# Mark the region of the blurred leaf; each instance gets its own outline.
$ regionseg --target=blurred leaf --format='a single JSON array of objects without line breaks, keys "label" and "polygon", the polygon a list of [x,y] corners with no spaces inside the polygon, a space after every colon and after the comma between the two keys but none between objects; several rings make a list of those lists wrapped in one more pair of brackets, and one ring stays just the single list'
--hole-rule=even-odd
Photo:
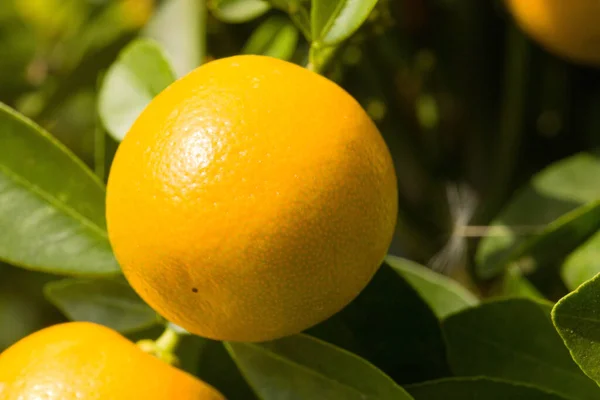
[{"label": "blurred leaf", "polygon": [[544,297],[537,289],[522,273],[518,266],[514,265],[508,267],[504,275],[500,281],[501,288],[497,296],[512,297],[523,297],[535,299],[544,299]]},{"label": "blurred leaf", "polygon": [[98,120],[94,129],[94,149],[93,147],[94,158],[93,162],[94,172],[98,177],[101,181],[105,182],[106,178],[106,166],[107,162],[106,145],[106,138],[107,134],[100,121],[98,116]]},{"label": "blurred leaf", "polygon": [[37,39],[34,33],[30,28],[16,20],[15,18],[0,19],[0,101],[9,101],[14,99],[23,91],[30,89],[30,78],[32,74],[27,72],[29,67],[31,71],[36,69],[31,67],[36,51],[36,43]]},{"label": "blurred leaf", "polygon": [[[63,76],[69,74],[71,79],[74,75],[78,81],[83,80],[76,75],[84,73],[87,75],[93,75],[93,79],[97,78],[98,73],[103,70],[102,63],[98,63],[98,54],[104,52],[110,47],[124,39],[130,39],[137,34],[143,22],[138,20],[147,18],[151,11],[152,5],[149,0],[121,0],[113,2],[108,2],[98,7],[92,12],[85,10],[79,22],[73,14],[68,15],[65,21],[70,30],[70,35],[61,42],[61,46],[68,50],[61,55],[60,64],[60,72]],[[89,62],[90,56],[95,63],[87,65],[92,67],[92,71],[80,68],[82,64]],[[68,2],[74,3],[79,6],[83,5],[81,0],[68,0]],[[65,82],[73,88],[78,86],[69,82]],[[142,10],[147,7],[151,10]]]},{"label": "blurred leaf", "polygon": [[596,276],[600,271],[600,230],[586,242],[569,255],[562,267],[561,272],[562,279],[569,290],[574,290],[582,284]]},{"label": "blurred leaf", "polygon": [[[494,216],[502,206],[513,189],[511,184],[519,165],[518,160],[526,132],[526,114],[529,105],[532,77],[531,42],[514,24],[508,24],[505,31],[504,56],[503,64],[504,66],[501,89],[502,93],[499,106],[498,127],[498,135],[493,145],[492,161],[489,168],[488,188],[487,201],[482,204],[485,213]],[[487,124],[489,121],[481,121]]]},{"label": "blurred leaf", "polygon": [[379,0],[312,0],[311,17],[312,35],[312,41],[321,46],[330,46],[338,44],[353,34],[365,21]]},{"label": "blurred leaf", "polygon": [[555,163],[533,177],[530,184],[515,196],[492,225],[491,230],[495,234],[486,236],[481,242],[476,255],[477,262],[476,271],[481,278],[490,278],[500,273],[508,264],[521,262],[541,264],[559,259],[569,253],[597,229],[600,224],[600,185],[597,178],[600,174],[600,158],[595,154],[583,153]]},{"label": "blurred leaf", "polygon": [[6,348],[22,338],[49,325],[64,321],[64,317],[43,296],[42,289],[44,285],[56,277],[49,275],[16,268],[0,262],[0,328],[0,353]]},{"label": "blurred leaf", "polygon": [[442,319],[451,314],[472,306],[475,306],[480,303],[477,297],[457,282],[443,275],[434,272],[430,269],[408,260],[390,255],[386,258],[386,262],[402,275],[405,280],[414,288],[430,307],[437,316]]},{"label": "blurred leaf", "polygon": [[209,2],[209,6],[214,16],[222,21],[230,23],[241,23],[250,21],[262,15],[270,9],[270,5],[267,1],[261,0],[213,0]]},{"label": "blurred leaf", "polygon": [[446,351],[437,317],[415,290],[403,277],[403,271],[384,263],[365,289],[345,308],[327,320],[310,329],[307,333],[339,346],[368,360],[397,382],[401,384],[417,382],[449,376],[450,374],[446,358]]},{"label": "blurred leaf", "polygon": [[155,43],[145,39],[141,39],[133,42],[122,51],[118,59],[108,70],[100,91],[98,108],[101,119],[108,132],[117,140],[122,140],[139,115],[154,97],[176,80],[174,74],[160,47]]},{"label": "blurred leaf", "polygon": [[287,11],[301,5],[301,0],[267,0],[272,6],[280,9],[283,10]]},{"label": "blurred leaf", "polygon": [[[44,86],[44,90],[40,94],[42,104],[41,107],[37,107],[28,115],[46,125],[51,124],[57,113],[72,96],[82,90],[96,90],[98,83],[99,73],[110,67],[124,46],[130,42],[133,36],[131,32],[122,32],[113,36],[112,41],[104,43],[98,48],[92,48],[80,57],[76,56],[70,57],[69,67],[63,71],[64,76],[59,81],[50,83]],[[69,49],[78,54],[79,50]]]},{"label": "blurred leaf", "polygon": [[448,317],[442,324],[448,348],[448,356],[453,372],[459,376],[486,376],[533,385],[559,394],[569,399],[597,399],[600,392],[596,384],[584,375],[572,359],[553,326],[550,319],[550,305],[545,302],[538,302],[528,299],[507,299],[499,301],[489,302]]},{"label": "blurred leaf", "polygon": [[[193,375],[196,375],[198,360],[203,353],[209,341],[209,340],[199,336],[191,334],[182,328],[167,321],[167,327],[177,333],[179,338],[175,351],[178,362],[176,367]],[[164,330],[155,337],[160,337],[164,332],[165,325],[160,323],[159,327]],[[147,335],[141,338],[146,339],[151,336]],[[137,331],[141,333],[145,331]]]},{"label": "blurred leaf", "polygon": [[204,0],[165,0],[161,5],[143,31],[144,36],[154,40],[160,44],[172,65],[177,77],[182,77],[197,67],[203,62],[205,50],[206,9]]},{"label": "blurred leaf", "polygon": [[216,388],[228,399],[234,399],[253,400],[258,398],[243,376],[228,352],[225,348],[223,342],[204,339],[205,343],[199,356],[194,374],[204,381]]},{"label": "blurred leaf", "polygon": [[405,389],[417,400],[455,400],[474,399],[497,400],[564,400],[565,398],[553,393],[541,390],[533,386],[482,377],[476,377],[474,378],[452,378],[426,382],[409,386]]},{"label": "blurred leaf", "polygon": [[294,24],[303,34],[307,40],[311,41],[311,24],[309,12],[301,0],[269,0],[271,5],[283,11],[287,12]]},{"label": "blurred leaf", "polygon": [[[552,311],[553,322],[575,361],[589,377],[600,383],[600,274],[595,278],[585,283],[575,291],[566,296],[555,305]],[[595,389],[600,393],[600,388]]]},{"label": "blurred leaf", "polygon": [[133,290],[124,279],[122,281],[114,279],[86,279],[76,278],[50,282],[44,286],[44,295],[72,321],[86,321],[98,323],[124,333],[145,329],[160,322],[160,319],[156,312],[147,305]]},{"label": "blurred leaf", "polygon": [[86,11],[85,3],[79,0],[13,0],[17,11],[23,20],[39,32],[40,36],[46,39],[50,38],[54,40],[58,37],[64,36],[70,33],[76,32],[84,20]]},{"label": "blurred leaf", "polygon": [[102,275],[119,273],[119,267],[114,257],[105,231],[104,202],[105,193],[103,185],[84,164],[47,133],[30,121],[4,105],[0,104],[0,199],[0,253],[0,259],[27,268],[60,274],[75,275]]},{"label": "blurred leaf", "polygon": [[57,108],[52,118],[51,127],[52,136],[62,143],[87,165],[91,165],[93,158],[92,156],[94,147],[93,138],[93,132],[97,123],[97,92],[91,89],[77,91],[69,96],[59,108]]},{"label": "blurred leaf", "polygon": [[298,31],[287,19],[279,16],[273,16],[266,20],[255,30],[246,43],[242,51],[243,54],[256,54],[269,56],[285,60],[289,60],[293,55],[297,45],[299,36]]},{"label": "blurred leaf", "polygon": [[300,334],[273,341],[258,344],[244,343],[229,343],[225,345],[251,385],[260,397],[265,400],[294,399],[300,400],[321,398],[326,399],[363,399],[368,398],[401,400],[412,398],[391,379],[368,362],[348,352],[309,336]]}]

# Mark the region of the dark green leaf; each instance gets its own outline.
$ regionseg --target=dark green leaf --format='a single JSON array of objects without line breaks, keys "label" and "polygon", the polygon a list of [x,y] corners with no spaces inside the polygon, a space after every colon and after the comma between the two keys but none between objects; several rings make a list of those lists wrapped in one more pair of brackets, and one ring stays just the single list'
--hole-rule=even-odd
[{"label": "dark green leaf", "polygon": [[228,352],[225,348],[222,342],[205,339],[205,344],[203,347],[197,362],[196,376],[216,388],[228,399],[234,399],[253,400],[258,398],[246,381]]},{"label": "dark green leaf", "polygon": [[22,93],[29,89],[30,84],[25,73],[14,73],[17,71],[21,72],[26,70],[28,64],[34,59],[36,52],[36,37],[35,32],[16,18],[12,16],[0,19],[0,43],[3,43],[0,47],[0,86],[3,90],[0,94],[0,99],[10,98]]},{"label": "dark green leaf", "polygon": [[410,383],[450,376],[446,358],[446,351],[438,319],[426,303],[403,277],[401,271],[384,264],[375,275],[367,287],[346,308],[322,323],[308,330],[308,333],[352,352],[368,360],[400,384]]},{"label": "dark green leaf", "polygon": [[555,392],[568,399],[597,399],[600,393],[596,384],[587,377],[573,361],[562,341],[552,325],[550,318],[550,304],[526,299],[506,299],[501,301],[489,302],[448,317],[443,323],[443,327],[448,347],[448,356],[453,371],[460,376],[488,376],[521,383],[534,385],[545,390]]},{"label": "dark green leaf", "polygon": [[61,320],[61,314],[44,298],[42,289],[45,284],[56,277],[46,274],[16,268],[0,262],[0,353],[8,347],[29,334]]},{"label": "dark green leaf", "polygon": [[118,141],[122,140],[139,115],[151,100],[175,80],[174,74],[160,47],[156,44],[146,39],[141,39],[133,42],[122,51],[118,59],[108,70],[99,94],[99,114],[104,125],[109,133]]},{"label": "dark green leaf", "polygon": [[417,400],[457,400],[474,399],[497,400],[564,400],[565,398],[553,393],[542,390],[530,385],[519,384],[493,379],[481,377],[474,378],[456,378],[437,380],[409,386],[405,389]]},{"label": "dark green leaf", "polygon": [[269,56],[285,60],[289,60],[293,55],[297,45],[298,39],[298,30],[285,18],[278,16],[274,16],[264,21],[256,30],[248,40],[242,51],[243,54],[256,54]]},{"label": "dark green leaf", "polygon": [[103,185],[88,168],[57,141],[39,127],[10,108],[0,104],[0,209],[0,259],[27,268],[60,274],[85,275],[117,274],[119,267],[114,257],[105,231],[104,206],[105,191]]},{"label": "dark green leaf", "polygon": [[535,176],[529,185],[517,194],[492,225],[491,234],[483,239],[477,253],[477,274],[483,278],[489,278],[500,273],[510,263],[532,264],[533,266],[560,259],[565,256],[594,233],[600,224],[600,186],[596,180],[600,173],[600,158],[595,154],[583,153],[556,163]]},{"label": "dark green leaf", "polygon": [[580,285],[596,276],[600,271],[600,232],[597,232],[595,235],[569,255],[562,267],[561,271],[561,275],[565,284],[570,290],[574,290]]},{"label": "dark green leaf", "polygon": [[58,281],[49,282],[44,289],[45,296],[70,319],[76,321],[89,321],[104,325],[121,332],[127,333],[147,328],[160,322],[160,318],[131,288],[124,279],[66,279]]},{"label": "dark green leaf", "polygon": [[392,256],[388,256],[385,261],[402,275],[405,280],[412,286],[427,303],[434,312],[440,318],[444,318],[448,315],[469,307],[479,304],[477,297],[455,281],[435,272],[430,269],[408,260]]},{"label": "dark green leaf", "polygon": [[513,265],[508,267],[500,282],[501,288],[497,295],[507,297],[526,297],[534,299],[544,299],[544,297],[530,281],[525,277],[523,275],[520,269],[515,265]]},{"label": "dark green leaf", "polygon": [[312,0],[311,16],[312,36],[312,40],[320,46],[329,46],[338,44],[353,34],[363,23],[367,18],[377,3],[377,0]]},{"label": "dark green leaf", "polygon": [[177,367],[193,375],[196,375],[198,361],[208,343],[208,339],[195,335],[190,334],[186,331],[182,332],[180,327],[170,324],[169,327],[179,334],[179,341],[176,348],[175,354],[178,360]]},{"label": "dark green leaf", "polygon": [[185,75],[200,65],[204,58],[205,48],[206,16],[207,12],[204,1],[192,0],[163,0],[149,22],[143,30],[142,34],[160,44],[178,77]]},{"label": "dark green leaf", "polygon": [[267,1],[261,0],[212,0],[209,5],[214,16],[225,22],[232,23],[240,23],[250,21],[262,15],[270,9],[270,5]]},{"label": "dark green leaf", "polygon": [[306,335],[296,335],[273,341],[259,344],[239,343],[227,343],[226,345],[232,356],[255,391],[263,400],[296,399],[300,400],[311,399],[364,399],[368,398],[401,400],[412,398],[391,379],[368,362],[346,351]]},{"label": "dark green leaf", "polygon": [[[552,314],[553,321],[557,329],[570,351],[573,358],[589,377],[600,383],[600,274],[562,299],[555,305]],[[600,388],[597,388],[597,398],[600,397]]]}]

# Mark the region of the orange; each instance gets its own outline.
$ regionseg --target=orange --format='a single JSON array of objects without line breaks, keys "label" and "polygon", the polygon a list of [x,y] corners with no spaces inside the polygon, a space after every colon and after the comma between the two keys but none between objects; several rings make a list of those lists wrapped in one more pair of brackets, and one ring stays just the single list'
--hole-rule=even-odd
[{"label": "orange", "polygon": [[121,0],[119,5],[125,25],[129,28],[136,29],[142,27],[151,17],[154,11],[154,0]]},{"label": "orange", "polygon": [[551,52],[574,61],[587,64],[600,64],[600,6],[600,2],[596,0],[506,0],[507,5],[517,22],[523,30]]},{"label": "orange", "polygon": [[190,375],[167,364],[144,352],[131,342],[113,330],[96,324],[84,322],[75,322],[56,325],[34,333],[16,343],[0,355],[0,399],[5,400],[31,400],[35,399],[52,400],[130,400],[134,399],[155,400],[175,399],[180,400],[224,400],[223,396],[212,387]]},{"label": "orange", "polygon": [[361,107],[346,91],[327,79],[291,63],[263,56],[237,56],[207,63],[171,85],[150,103],[128,132],[118,150],[110,174],[107,191],[107,216],[109,237],[125,276],[143,299],[167,319],[200,336],[229,341],[262,341],[297,333],[331,316],[345,306],[364,288],[384,258],[394,231],[397,213],[397,191],[395,173],[389,152],[376,127]]}]

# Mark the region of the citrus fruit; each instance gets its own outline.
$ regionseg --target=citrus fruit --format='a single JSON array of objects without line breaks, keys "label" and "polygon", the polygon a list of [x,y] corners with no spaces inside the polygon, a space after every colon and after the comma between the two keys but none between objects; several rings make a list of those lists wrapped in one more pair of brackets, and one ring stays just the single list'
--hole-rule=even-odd
[{"label": "citrus fruit", "polygon": [[125,25],[129,28],[135,29],[143,26],[150,18],[154,10],[154,0],[121,0],[119,5]]},{"label": "citrus fruit", "polygon": [[73,400],[77,399],[94,400],[129,400],[133,399],[156,400],[172,399],[185,400],[224,400],[223,396],[209,385],[184,372],[173,367],[142,351],[134,344],[116,332],[103,326],[85,322],[71,322],[52,326],[27,336],[0,354],[0,399],[5,400]]},{"label": "citrus fruit", "polygon": [[325,319],[344,307],[364,288],[384,258],[393,234],[397,215],[397,185],[390,153],[377,129],[360,105],[344,90],[324,77],[288,62],[262,56],[237,56],[206,63],[167,88],[146,107],[122,141],[112,165],[107,190],[107,220],[110,241],[127,279],[144,300],[166,318],[195,334],[219,340],[242,341],[263,341],[297,333]]},{"label": "citrus fruit", "polygon": [[528,34],[551,52],[577,62],[589,64],[600,64],[600,25],[598,21],[600,17],[600,3],[596,0],[578,0],[574,1],[554,0],[506,0],[508,6],[519,26]]}]

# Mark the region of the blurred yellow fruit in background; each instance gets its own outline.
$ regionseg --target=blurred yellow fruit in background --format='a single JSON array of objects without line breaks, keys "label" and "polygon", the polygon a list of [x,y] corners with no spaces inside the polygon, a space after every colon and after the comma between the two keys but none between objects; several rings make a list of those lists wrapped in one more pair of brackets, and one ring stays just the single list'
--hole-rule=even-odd
[{"label": "blurred yellow fruit in background", "polygon": [[551,52],[574,61],[587,64],[600,64],[600,1],[594,0],[506,0],[508,6],[519,26],[528,34]]},{"label": "blurred yellow fruit in background", "polygon": [[123,17],[123,19],[126,25],[131,28],[141,28],[150,18],[154,11],[155,0],[120,0],[120,7]]}]

